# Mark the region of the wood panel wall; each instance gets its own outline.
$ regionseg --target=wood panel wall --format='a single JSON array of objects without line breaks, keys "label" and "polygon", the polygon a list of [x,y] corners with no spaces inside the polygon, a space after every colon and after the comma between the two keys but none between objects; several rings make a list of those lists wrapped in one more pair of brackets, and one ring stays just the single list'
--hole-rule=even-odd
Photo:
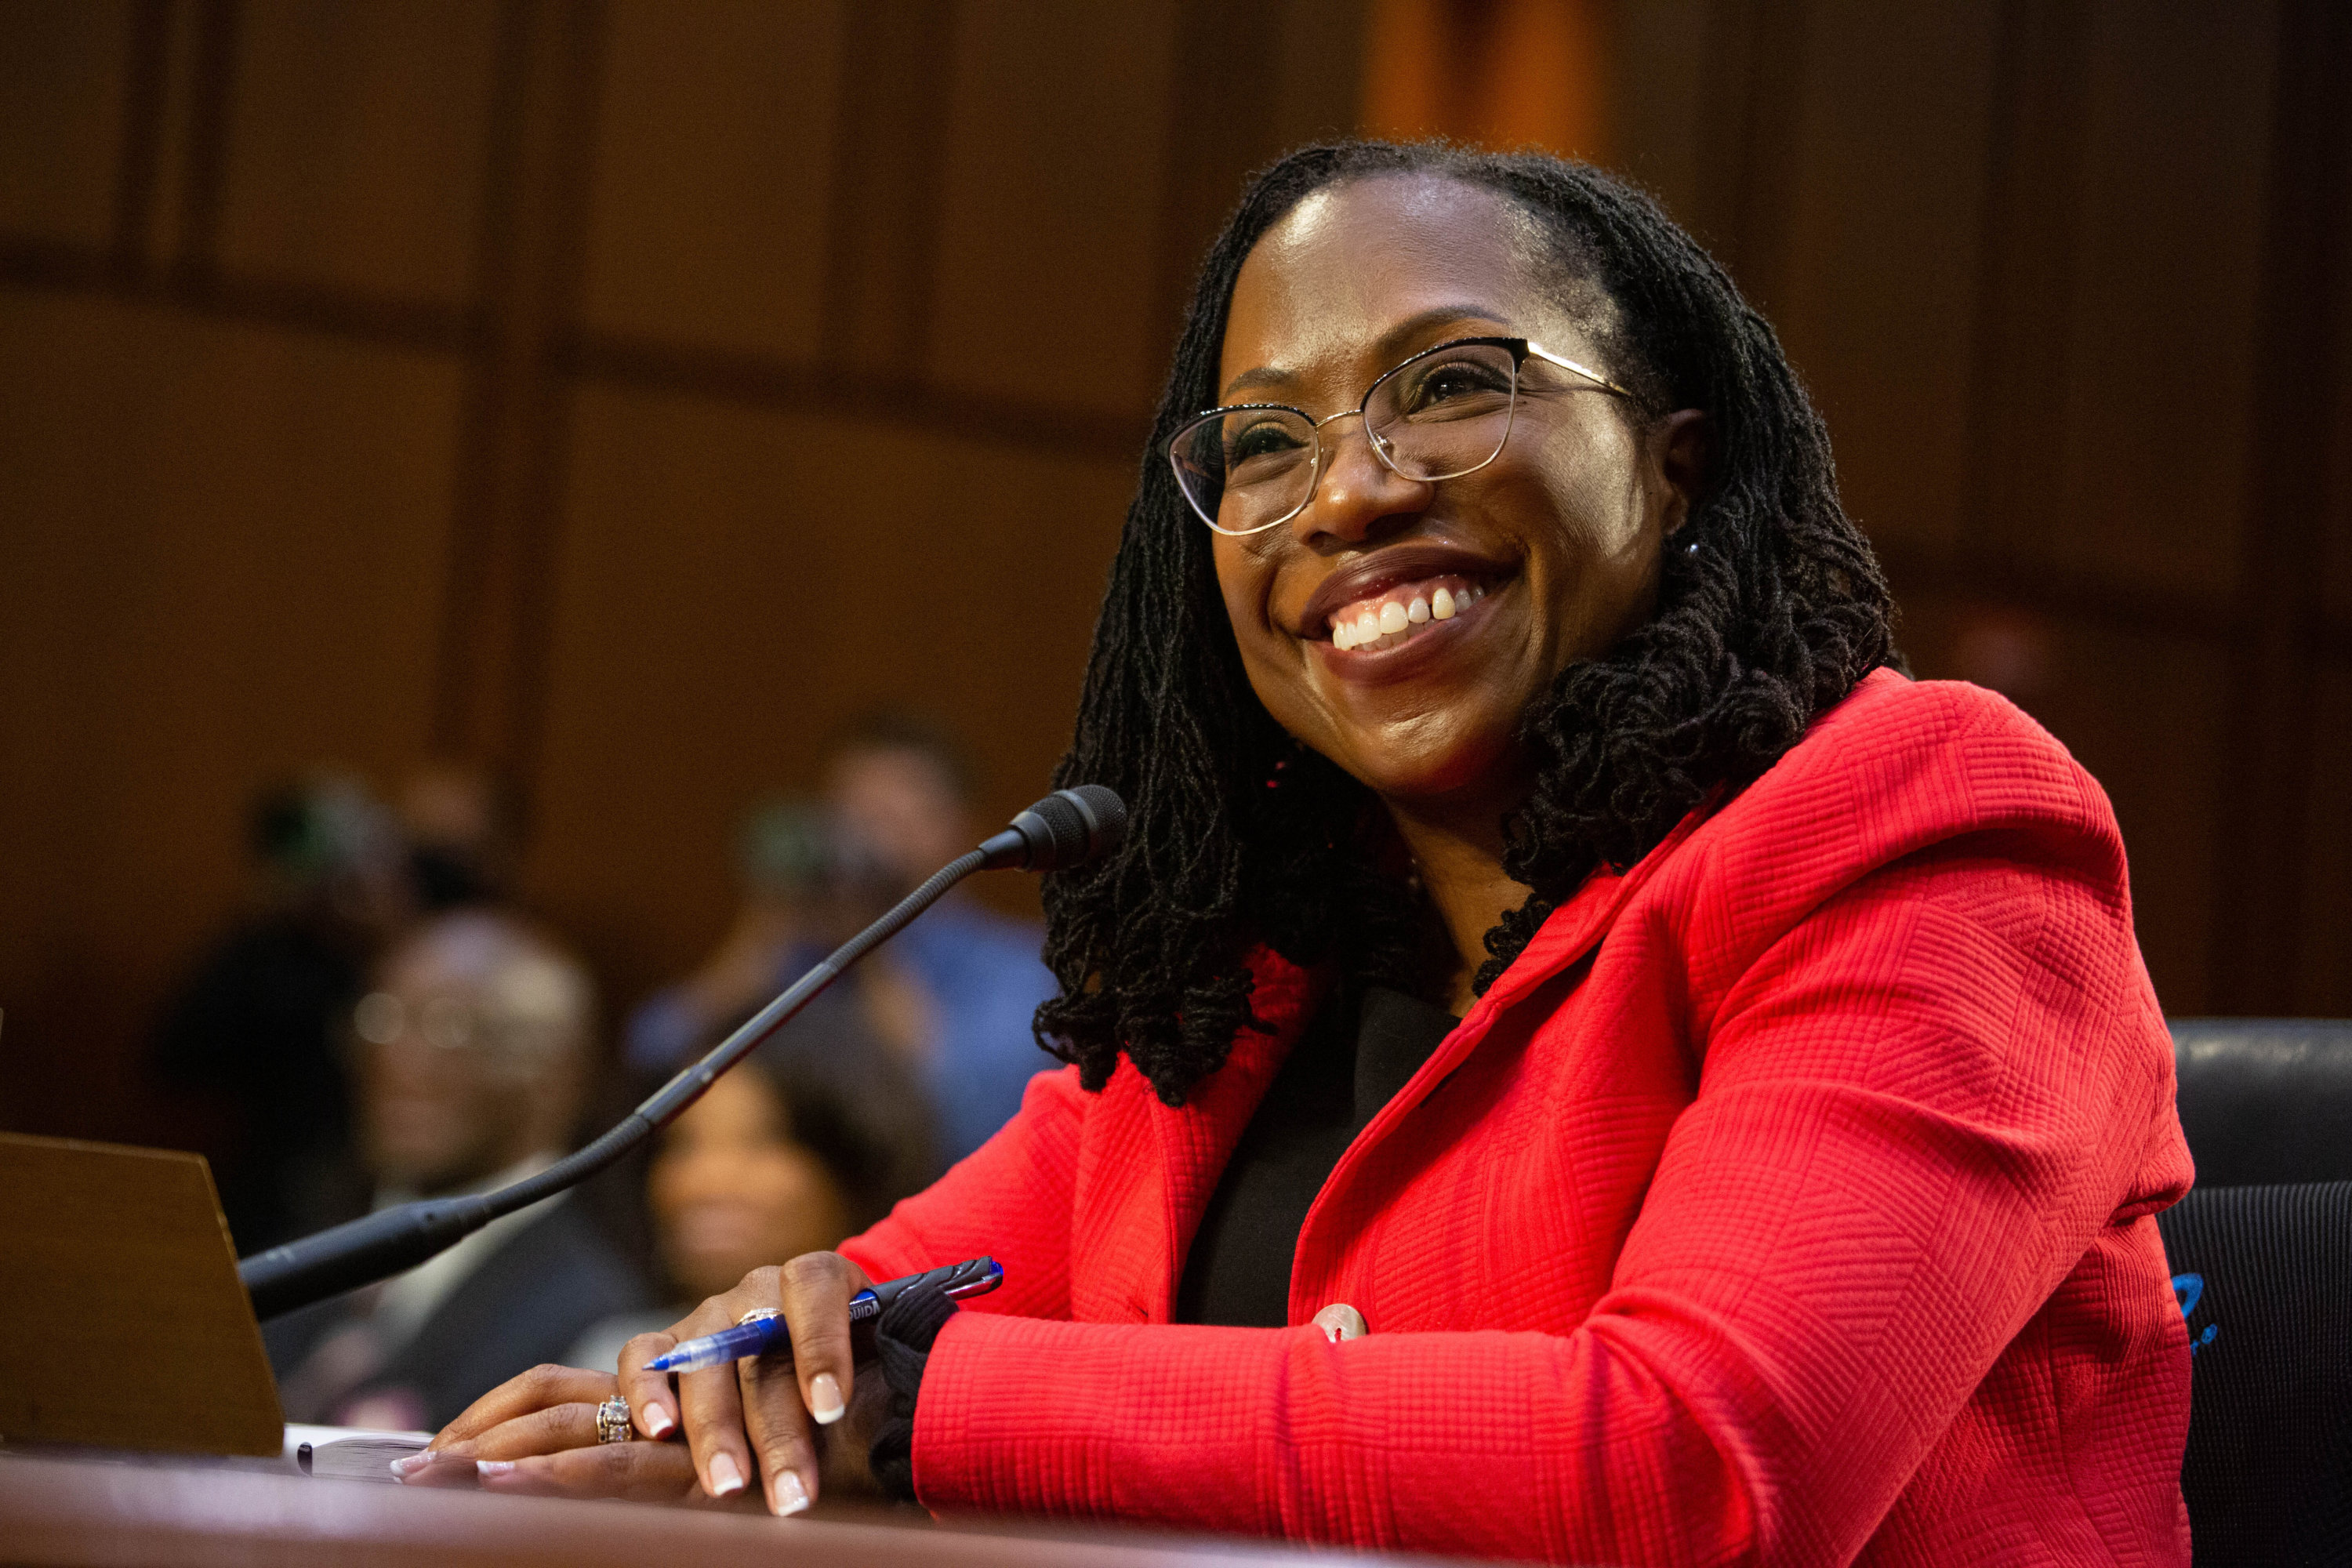
[{"label": "wood panel wall", "polygon": [[[438,752],[511,768],[532,797],[530,899],[586,946],[620,1004],[691,960],[726,916],[728,824],[761,788],[807,782],[817,738],[850,710],[892,697],[946,710],[979,749],[992,808],[1030,797],[1063,743],[1085,642],[1181,299],[1243,172],[1282,146],[1354,123],[1362,83],[1397,80],[1403,26],[1517,26],[1512,6],[1318,0],[0,0],[0,1122],[170,1142],[140,1089],[136,1043],[161,994],[238,898],[241,806],[265,778],[323,759],[385,776]],[[2346,20],[2323,0],[2042,5],[2021,0],[1631,0],[1578,7],[1559,70],[1606,111],[1593,140],[1713,245],[1773,316],[1832,420],[1851,503],[1891,563],[1920,669],[2000,683],[2057,731],[2115,795],[2134,856],[2144,946],[2172,1008],[2352,1013],[2352,442],[2346,441],[2347,75]],[[1487,113],[1462,91],[1431,112]]]}]

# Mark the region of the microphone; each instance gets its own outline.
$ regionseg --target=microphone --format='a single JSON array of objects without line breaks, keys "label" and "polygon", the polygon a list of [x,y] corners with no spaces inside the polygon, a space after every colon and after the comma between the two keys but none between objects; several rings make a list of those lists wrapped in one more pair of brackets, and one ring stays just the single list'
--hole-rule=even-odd
[{"label": "microphone", "polygon": [[1040,872],[1070,868],[1113,853],[1124,838],[1129,816],[1118,794],[1101,785],[1084,784],[1055,792],[1017,815],[1008,827],[948,865],[818,964],[602,1136],[541,1173],[490,1193],[417,1201],[389,1208],[245,1258],[237,1270],[259,1320],[263,1321],[415,1267],[494,1220],[563,1191],[614,1163],[689,1107],[717,1080],[866,953],[900,931],[964,878],[980,869],[1018,868]]},{"label": "microphone", "polygon": [[1008,828],[982,842],[978,850],[983,857],[982,868],[1015,868],[1040,872],[1075,867],[1112,852],[1124,838],[1128,821],[1125,805],[1115,792],[1098,784],[1083,784],[1055,792],[1017,815]]}]

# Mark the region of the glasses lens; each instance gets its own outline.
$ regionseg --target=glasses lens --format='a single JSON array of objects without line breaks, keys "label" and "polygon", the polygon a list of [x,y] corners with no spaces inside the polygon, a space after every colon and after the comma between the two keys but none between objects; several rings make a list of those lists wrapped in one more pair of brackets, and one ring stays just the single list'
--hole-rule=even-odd
[{"label": "glasses lens", "polygon": [[1386,376],[1372,392],[1365,410],[1366,427],[1382,442],[1384,456],[1400,473],[1413,479],[1439,479],[1477,469],[1498,455],[1509,433],[1515,403],[1516,363],[1508,349],[1486,343],[1447,346],[1409,361]]},{"label": "glasses lens", "polygon": [[400,1037],[405,1026],[404,1010],[399,999],[386,993],[375,992],[363,996],[354,1007],[352,1026],[360,1037],[373,1045],[389,1045]]},{"label": "glasses lens", "polygon": [[1180,431],[1169,446],[1174,470],[1191,505],[1213,527],[1230,532],[1249,531],[1284,520],[1304,504],[1312,487],[1317,437],[1309,421],[1293,410],[1244,408],[1212,414]]}]

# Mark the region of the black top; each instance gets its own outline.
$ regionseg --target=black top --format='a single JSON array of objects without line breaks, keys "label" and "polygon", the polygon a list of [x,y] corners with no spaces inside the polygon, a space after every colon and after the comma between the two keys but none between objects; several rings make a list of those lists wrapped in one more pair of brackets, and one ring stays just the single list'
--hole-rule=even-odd
[{"label": "black top", "polygon": [[1358,1001],[1338,996],[1319,1012],[1277,1074],[1245,1128],[1213,1195],[1188,1255],[1177,1294],[1176,1322],[1279,1328],[1286,1323],[1292,1261],[1307,1212],[1349,1143],[1411,1079],[1459,1020],[1448,1012],[1403,993],[1370,985]]}]

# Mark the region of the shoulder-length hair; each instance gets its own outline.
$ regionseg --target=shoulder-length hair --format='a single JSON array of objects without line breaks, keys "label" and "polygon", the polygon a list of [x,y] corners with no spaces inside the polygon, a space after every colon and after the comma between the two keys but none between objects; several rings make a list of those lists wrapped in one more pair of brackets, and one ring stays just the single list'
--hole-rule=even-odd
[{"label": "shoulder-length hair", "polygon": [[1711,473],[1685,523],[1664,545],[1656,614],[1602,657],[1571,666],[1523,717],[1520,739],[1538,765],[1532,795],[1505,820],[1507,872],[1531,890],[1486,936],[1481,993],[1592,869],[1638,860],[1717,784],[1738,788],[1764,772],[1869,670],[1892,659],[1892,600],[1868,544],[1840,507],[1827,434],[1770,330],[1715,262],[1647,197],[1591,167],[1536,153],[1486,153],[1447,144],[1355,142],[1301,149],[1256,175],[1206,257],[1174,356],[1093,640],[1074,738],[1055,781],[1109,784],[1129,805],[1129,835],[1109,861],[1045,879],[1046,959],[1063,988],[1035,1016],[1039,1041],[1099,1089],[1125,1053],[1171,1105],[1223,1062],[1238,1028],[1254,1026],[1245,954],[1260,943],[1301,964],[1334,961],[1350,979],[1430,990],[1429,916],[1416,885],[1384,854],[1370,792],[1280,730],[1251,689],[1213,576],[1210,532],[1187,510],[1162,450],[1185,418],[1211,405],[1234,279],[1255,243],[1306,195],[1332,184],[1387,175],[1440,175],[1499,194],[1537,220],[1564,296],[1613,303],[1591,321],[1609,366],[1654,414],[1692,407],[1708,416]]}]

